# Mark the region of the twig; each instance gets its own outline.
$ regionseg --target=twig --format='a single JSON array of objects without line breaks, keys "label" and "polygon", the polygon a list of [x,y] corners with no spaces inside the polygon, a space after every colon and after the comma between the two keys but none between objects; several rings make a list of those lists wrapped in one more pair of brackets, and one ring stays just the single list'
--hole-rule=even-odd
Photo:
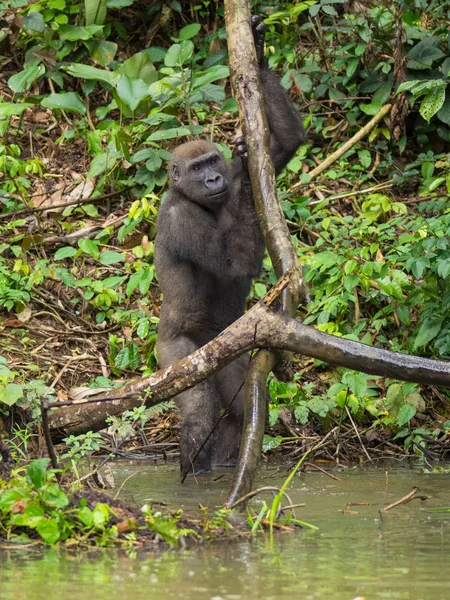
[{"label": "twig", "polygon": [[335,480],[340,481],[340,478],[326,471],[317,465],[313,463],[304,463],[305,465],[316,469],[322,473]]},{"label": "twig", "polygon": [[[315,178],[337,160],[357,143],[363,139],[378,123],[381,120],[387,115],[391,108],[392,104],[387,104],[380,109],[380,110],[364,127],[332,154],[328,157],[319,165],[309,173],[309,179],[310,181]],[[305,185],[304,181],[300,181],[290,188],[289,192],[292,192]]]},{"label": "twig", "polygon": [[379,511],[381,519],[382,519],[382,514],[396,507],[409,502],[414,499],[426,500],[429,498],[424,495],[418,496],[417,493],[423,491],[418,487],[414,487],[410,493],[393,503],[383,508]]},{"label": "twig", "polygon": [[132,186],[124,190],[118,190],[102,196],[98,196],[93,198],[81,199],[63,203],[48,206],[30,207],[7,213],[0,214],[0,220],[16,218],[18,216],[43,212],[47,211],[51,211],[57,208],[64,208],[72,206],[95,203],[121,194],[131,190],[137,186]]},{"label": "twig", "polygon": [[[237,507],[237,506],[261,493],[268,492],[266,491],[276,492],[276,494],[280,494],[281,492],[280,488],[273,486],[264,486],[259,488],[248,493],[237,500],[231,505],[226,508],[233,509]],[[284,492],[283,494],[291,505],[293,504],[291,500],[288,495]]]},{"label": "twig", "polygon": [[[366,188],[362,190],[355,190],[343,193],[333,195],[326,198],[327,201],[338,200],[358,195],[366,194],[385,189],[389,189],[393,187],[393,179],[385,182]],[[309,203],[309,206],[318,204],[324,201],[322,200],[318,200]]]},{"label": "twig", "polygon": [[358,430],[355,423],[354,422],[350,412],[347,405],[345,405],[345,409],[354,429],[362,448],[368,459],[372,464],[376,467],[376,466],[369,454],[363,443]]}]

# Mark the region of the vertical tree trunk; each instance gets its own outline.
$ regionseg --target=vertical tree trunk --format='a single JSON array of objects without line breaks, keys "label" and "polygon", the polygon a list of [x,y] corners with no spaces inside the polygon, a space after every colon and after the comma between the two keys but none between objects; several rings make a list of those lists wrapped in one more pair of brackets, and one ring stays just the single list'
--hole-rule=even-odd
[{"label": "vertical tree trunk", "polygon": [[[225,0],[225,13],[230,71],[249,157],[249,169],[256,209],[261,228],[276,274],[280,278],[289,268],[294,270],[291,284],[282,295],[282,310],[293,317],[298,301],[304,290],[303,276],[276,193],[275,173],[270,154],[270,135],[265,110],[251,26],[250,0]],[[224,505],[229,506],[251,490],[254,476],[259,459],[264,431],[267,399],[266,382],[268,374],[275,367],[276,357],[272,352],[260,351],[251,363],[246,384],[244,425],[240,453],[232,486]]]}]

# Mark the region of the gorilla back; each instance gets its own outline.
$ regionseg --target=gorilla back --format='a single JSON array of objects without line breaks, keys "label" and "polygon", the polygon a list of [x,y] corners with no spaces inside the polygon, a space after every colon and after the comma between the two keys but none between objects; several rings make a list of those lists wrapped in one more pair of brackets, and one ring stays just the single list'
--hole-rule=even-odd
[{"label": "gorilla back", "polygon": [[[255,211],[247,167],[245,149],[228,164],[214,145],[204,139],[183,144],[176,148],[169,163],[169,190],[158,216],[155,250],[155,264],[163,296],[157,348],[160,367],[164,368],[208,342],[243,314],[252,279],[259,274],[264,251],[264,246]],[[213,465],[234,465],[238,455],[243,419],[243,386],[249,358],[245,356],[235,361],[206,381],[176,397],[182,413],[180,448],[182,475],[190,471],[196,473],[209,472]],[[265,66],[263,57],[264,29],[261,19],[253,17],[252,22],[265,97],[271,100],[266,105],[271,136],[271,153],[277,173],[285,166],[305,138],[300,119],[275,75]],[[222,411],[225,415],[216,426]]]}]

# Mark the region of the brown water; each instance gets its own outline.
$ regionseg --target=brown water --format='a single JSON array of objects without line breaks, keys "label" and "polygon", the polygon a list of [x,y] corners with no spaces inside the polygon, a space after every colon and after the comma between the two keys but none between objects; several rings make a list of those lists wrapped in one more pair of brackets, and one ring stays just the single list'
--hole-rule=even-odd
[{"label": "brown water", "polygon": [[[349,600],[361,595],[367,600],[450,600],[450,513],[436,512],[432,509],[450,507],[450,473],[424,474],[418,469],[390,463],[380,468],[360,467],[335,473],[342,479],[335,481],[319,473],[309,473],[295,477],[288,491],[294,502],[303,502],[307,505],[296,512],[298,517],[319,527],[319,531],[308,531],[279,535],[271,542],[268,536],[236,543],[207,545],[194,550],[157,555],[141,552],[130,556],[124,552],[100,550],[68,553],[62,549],[42,551],[0,550],[0,600],[125,600],[185,598],[194,600],[254,600],[258,599]],[[179,485],[177,467],[158,467],[121,463],[114,466],[118,482],[137,472],[125,485],[122,497],[132,496],[139,503],[152,499],[191,509],[199,503],[212,507],[220,504],[229,486],[230,473],[217,482],[211,477]],[[425,502],[416,500],[387,512],[381,522],[378,508],[405,496],[415,485],[431,498]],[[258,485],[280,485],[286,474],[281,471],[261,469]],[[352,506],[349,513],[343,512],[347,502],[368,502],[374,506]]]}]

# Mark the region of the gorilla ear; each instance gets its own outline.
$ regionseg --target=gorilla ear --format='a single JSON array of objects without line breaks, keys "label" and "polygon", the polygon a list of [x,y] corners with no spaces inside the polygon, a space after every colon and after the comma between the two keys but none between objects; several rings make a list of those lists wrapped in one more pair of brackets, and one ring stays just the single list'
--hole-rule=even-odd
[{"label": "gorilla ear", "polygon": [[180,173],[179,175],[179,170],[177,166],[178,165],[173,165],[172,168],[172,179],[173,181],[177,181],[179,179]]}]

